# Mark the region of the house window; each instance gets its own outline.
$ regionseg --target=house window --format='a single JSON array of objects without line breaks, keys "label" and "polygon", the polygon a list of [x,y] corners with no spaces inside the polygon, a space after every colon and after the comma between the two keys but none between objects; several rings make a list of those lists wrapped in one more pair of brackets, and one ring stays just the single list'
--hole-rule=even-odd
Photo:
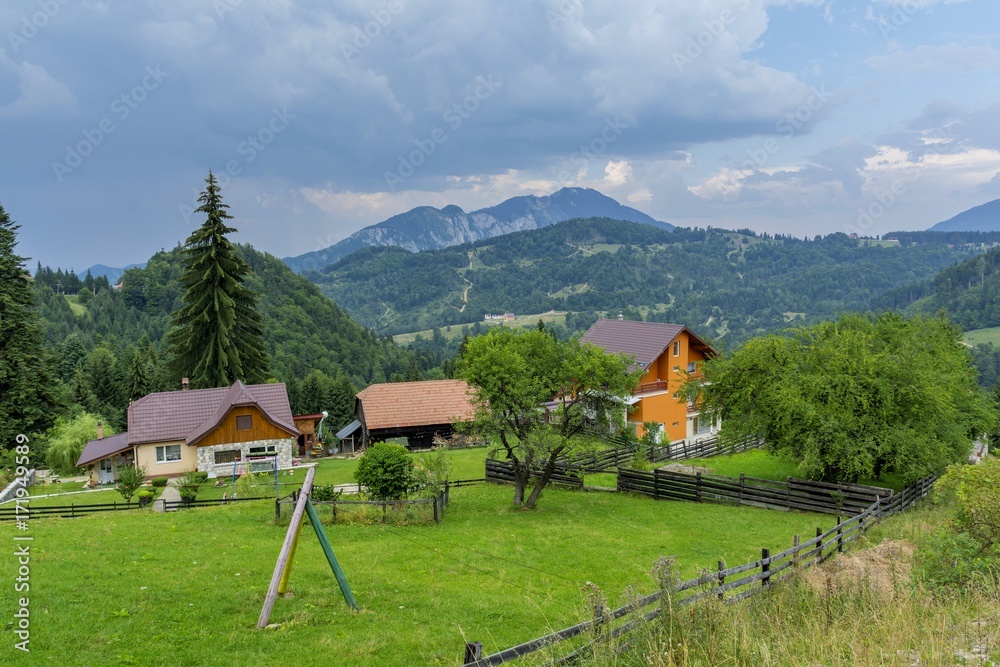
[{"label": "house window", "polygon": [[248,451],[248,455],[252,457],[255,456],[270,456],[276,454],[276,446],[272,445],[267,446],[250,447]]},{"label": "house window", "polygon": [[252,419],[252,415],[240,415],[236,417],[236,430],[249,430],[253,428]]},{"label": "house window", "polygon": [[687,372],[690,373],[695,373],[697,369],[696,364],[696,362],[690,362],[687,367]]},{"label": "house window", "polygon": [[680,342],[676,340],[673,344],[673,356],[679,356],[680,352]]},{"label": "house window", "polygon": [[181,449],[181,445],[175,445],[157,446],[155,450],[156,463],[162,463],[180,461],[182,457]]},{"label": "house window", "polygon": [[234,450],[216,451],[214,454],[215,464],[221,464],[230,463],[242,460],[242,455],[241,450]]}]

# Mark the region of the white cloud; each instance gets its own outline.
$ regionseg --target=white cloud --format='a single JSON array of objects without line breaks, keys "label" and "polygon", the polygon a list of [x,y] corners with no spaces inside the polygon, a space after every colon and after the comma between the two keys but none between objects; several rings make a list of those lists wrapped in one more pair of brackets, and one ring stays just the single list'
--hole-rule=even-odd
[{"label": "white cloud", "polygon": [[869,57],[865,62],[873,68],[881,72],[893,74],[922,74],[943,72],[950,73],[966,73],[981,69],[993,69],[1000,63],[1000,58],[990,45],[964,46],[955,43],[942,46],[923,45],[908,51],[900,50],[887,54]]},{"label": "white cloud", "polygon": [[0,67],[16,76],[18,80],[18,97],[12,102],[0,108],[0,117],[13,118],[25,118],[39,115],[62,114],[74,111],[77,102],[75,97],[66,85],[52,77],[45,68],[27,61],[16,63],[9,59],[4,51],[0,48]]}]

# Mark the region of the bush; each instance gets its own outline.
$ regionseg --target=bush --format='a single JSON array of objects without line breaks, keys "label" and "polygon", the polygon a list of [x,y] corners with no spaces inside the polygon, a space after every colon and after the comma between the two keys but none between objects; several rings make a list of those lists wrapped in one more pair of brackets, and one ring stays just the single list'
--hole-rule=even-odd
[{"label": "bush", "polygon": [[915,575],[930,588],[959,588],[966,587],[975,582],[989,580],[994,570],[995,559],[981,553],[981,547],[978,541],[966,533],[958,533],[945,529],[937,533],[926,546],[917,551],[914,557]]},{"label": "bush", "polygon": [[412,489],[421,491],[425,497],[435,497],[443,492],[451,471],[451,461],[447,454],[447,446],[438,446],[420,458],[420,467],[414,472]]},{"label": "bush", "polygon": [[207,482],[209,477],[208,472],[202,471],[193,471],[193,478],[200,484]]},{"label": "bush", "polygon": [[117,489],[126,502],[131,502],[131,498],[139,488],[143,485],[147,471],[145,467],[132,465],[126,465],[118,468],[118,472]]},{"label": "bush", "polygon": [[328,485],[314,485],[310,496],[311,500],[318,501],[335,501],[339,500],[343,492],[342,489],[337,489],[336,485],[330,484]]},{"label": "bush", "polygon": [[375,500],[396,500],[404,498],[414,485],[414,464],[405,447],[400,445],[384,443],[374,443],[365,451],[354,474],[356,481],[368,489],[369,495]]},{"label": "bush", "polygon": [[168,482],[168,477],[156,477],[151,479],[151,485],[155,488],[162,488],[166,486]]},{"label": "bush", "polygon": [[181,479],[179,485],[179,494],[182,499],[189,499],[193,500],[196,497],[200,484],[207,479],[207,476],[203,477],[204,473],[194,470],[190,470]]},{"label": "bush", "polygon": [[1000,544],[1000,460],[989,458],[976,465],[968,465],[964,464],[951,466],[938,483],[939,498],[954,506],[956,528],[976,541],[980,547],[979,551],[984,553],[995,545]]}]

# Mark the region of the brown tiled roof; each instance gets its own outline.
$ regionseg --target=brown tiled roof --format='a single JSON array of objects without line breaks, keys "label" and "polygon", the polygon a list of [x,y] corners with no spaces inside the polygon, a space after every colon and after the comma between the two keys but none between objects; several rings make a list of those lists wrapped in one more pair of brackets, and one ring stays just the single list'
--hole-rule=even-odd
[{"label": "brown tiled roof", "polygon": [[137,400],[130,406],[128,411],[129,441],[131,445],[172,440],[184,440],[191,445],[205,435],[221,421],[232,407],[250,405],[257,406],[268,420],[291,433],[296,433],[285,385],[281,382],[246,386],[238,380],[232,386],[208,389],[154,393]]},{"label": "brown tiled roof", "polygon": [[[603,348],[610,353],[624,353],[634,356],[638,368],[647,369],[686,327],[681,325],[650,322],[642,322],[602,318],[595,322],[581,338],[581,342],[589,342]],[[688,329],[689,334],[695,342],[714,352],[710,347]]]},{"label": "brown tiled roof", "polygon": [[129,443],[129,435],[127,431],[123,433],[99,439],[89,441],[85,446],[77,463],[77,467],[81,467],[127,450],[133,446]]},{"label": "brown tiled roof", "polygon": [[474,413],[471,390],[463,380],[435,380],[430,381],[392,383],[371,385],[357,395],[362,404],[365,423],[368,429],[398,428],[452,423],[472,420]]}]

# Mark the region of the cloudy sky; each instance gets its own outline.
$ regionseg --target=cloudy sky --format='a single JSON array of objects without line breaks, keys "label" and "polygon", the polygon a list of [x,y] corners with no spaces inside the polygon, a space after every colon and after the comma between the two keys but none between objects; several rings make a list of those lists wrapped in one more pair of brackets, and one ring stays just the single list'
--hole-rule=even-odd
[{"label": "cloudy sky", "polygon": [[190,211],[210,167],[219,175],[241,239],[282,257],[326,247],[364,226],[419,205],[483,207],[518,194],[547,194],[563,186],[590,186],[665,221],[810,235],[835,231],[883,232],[925,227],[1000,195],[1000,3],[991,0],[451,0],[5,0],[0,7],[0,204],[22,225],[20,252],[54,266],[124,265],[183,240],[200,221]]}]

